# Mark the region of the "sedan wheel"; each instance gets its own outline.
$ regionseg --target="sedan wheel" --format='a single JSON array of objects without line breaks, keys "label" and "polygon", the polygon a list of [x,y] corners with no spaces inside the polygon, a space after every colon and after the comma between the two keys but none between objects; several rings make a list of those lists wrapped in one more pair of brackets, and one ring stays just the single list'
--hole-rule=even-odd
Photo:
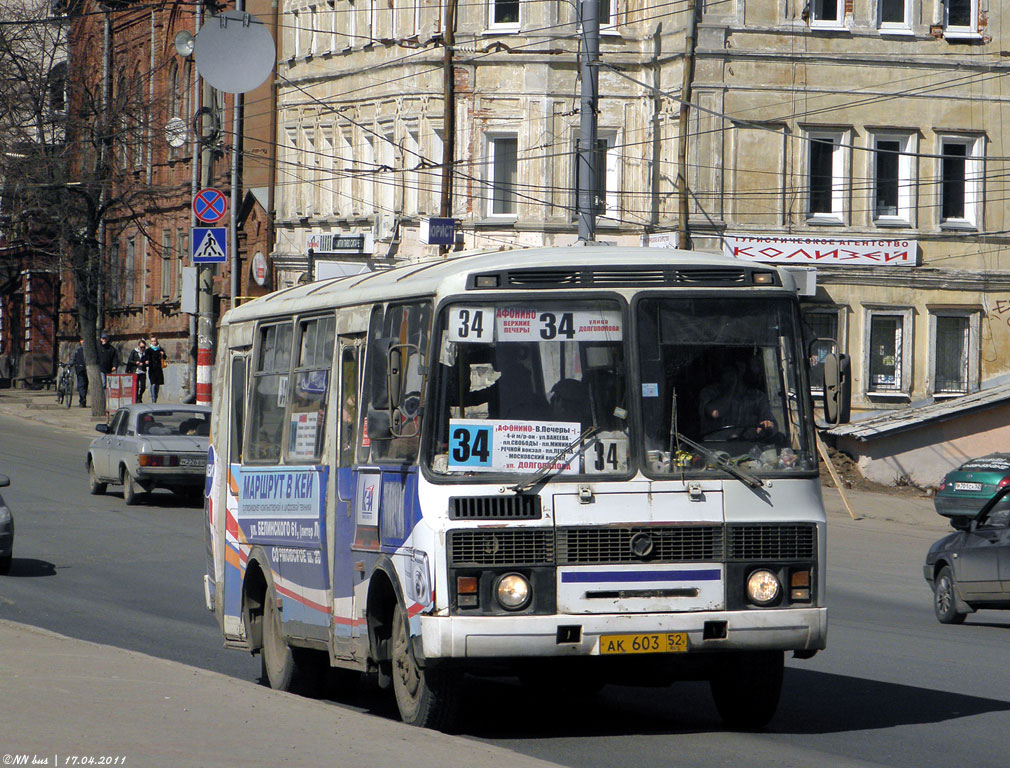
[{"label": "sedan wheel", "polygon": [[944,624],[962,624],[967,615],[957,610],[954,575],[948,566],[944,566],[937,575],[934,584],[934,609],[937,619]]},{"label": "sedan wheel", "polygon": [[123,484],[123,496],[124,500],[127,505],[135,505],[138,501],[139,494],[134,481],[128,469],[123,468],[122,472]]},{"label": "sedan wheel", "polygon": [[88,461],[89,483],[89,490],[92,495],[99,495],[104,494],[107,488],[107,484],[99,480],[92,461]]}]

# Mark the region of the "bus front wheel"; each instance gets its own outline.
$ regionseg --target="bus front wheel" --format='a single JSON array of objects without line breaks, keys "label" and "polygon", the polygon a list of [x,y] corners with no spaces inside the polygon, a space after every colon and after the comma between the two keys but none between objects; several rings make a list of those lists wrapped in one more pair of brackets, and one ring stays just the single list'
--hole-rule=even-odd
[{"label": "bus front wheel", "polygon": [[449,730],[455,719],[459,696],[459,674],[449,671],[422,668],[418,665],[410,646],[407,619],[402,608],[398,604],[394,610],[392,634],[392,683],[398,709],[404,724],[441,730]]},{"label": "bus front wheel", "polygon": [[716,707],[722,720],[728,727],[743,730],[754,730],[765,726],[775,714],[781,694],[784,666],[784,654],[780,651],[758,651],[751,652],[727,653],[716,661],[717,667],[710,680],[711,690]]}]

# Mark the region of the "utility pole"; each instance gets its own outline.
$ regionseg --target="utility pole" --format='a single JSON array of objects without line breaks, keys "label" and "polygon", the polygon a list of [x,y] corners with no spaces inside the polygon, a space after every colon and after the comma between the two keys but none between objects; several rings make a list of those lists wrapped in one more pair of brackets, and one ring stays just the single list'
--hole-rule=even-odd
[{"label": "utility pole", "polygon": [[[453,165],[455,153],[455,101],[454,78],[454,37],[455,15],[457,0],[448,0],[446,5],[445,28],[443,32],[444,57],[443,62],[443,98],[444,102],[443,123],[443,145],[441,179],[441,193],[440,216],[444,218],[452,218],[453,184]],[[439,249],[443,255],[450,247],[442,245]]]},{"label": "utility pole", "polygon": [[688,0],[687,15],[687,28],[686,32],[679,120],[678,153],[678,177],[677,181],[679,210],[678,239],[678,248],[692,250],[692,245],[689,227],[689,200],[687,178],[687,143],[689,128],[689,111],[692,92],[697,26],[697,11],[696,0]]},{"label": "utility pole", "polygon": [[[197,326],[197,363],[195,395],[197,404],[211,405],[212,397],[212,373],[214,358],[214,347],[215,325],[213,298],[213,276],[215,264],[202,263],[197,265],[197,307],[198,311]],[[203,125],[204,137],[217,134],[212,130],[218,107],[216,93],[205,79],[203,85],[203,107],[211,106],[203,111]],[[206,189],[212,185],[214,156],[216,140],[201,142],[201,166],[202,188]]]},{"label": "utility pole", "polygon": [[598,0],[581,0],[578,7],[582,37],[581,67],[580,134],[577,162],[578,174],[577,206],[578,222],[578,239],[583,244],[595,241],[597,199],[597,133],[599,33]]}]

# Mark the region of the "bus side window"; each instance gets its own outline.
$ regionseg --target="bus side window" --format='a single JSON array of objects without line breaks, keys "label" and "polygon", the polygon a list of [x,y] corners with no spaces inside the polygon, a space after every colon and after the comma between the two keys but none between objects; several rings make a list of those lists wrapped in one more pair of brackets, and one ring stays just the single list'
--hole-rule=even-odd
[{"label": "bus side window", "polygon": [[230,463],[242,463],[242,445],[244,430],[247,355],[236,355],[231,362],[231,378],[230,383],[232,404],[230,446]]},{"label": "bus side window", "polygon": [[333,316],[304,318],[298,322],[299,337],[291,381],[288,387],[289,394],[285,419],[288,429],[285,457],[289,463],[301,463],[307,461],[318,461],[323,453],[328,397],[334,347],[335,320]]},{"label": "bus side window", "polygon": [[340,364],[340,385],[341,409],[339,466],[348,467],[353,465],[356,440],[356,429],[358,422],[359,351],[358,346],[344,346],[342,340]]},{"label": "bus side window", "polygon": [[284,414],[287,402],[291,352],[292,326],[290,322],[260,327],[249,402],[249,426],[244,456],[245,462],[277,463],[280,458],[284,423]]},{"label": "bus side window", "polygon": [[[368,461],[378,461],[387,458],[408,464],[416,460],[419,442],[420,422],[426,365],[421,356],[426,354],[431,322],[431,303],[425,301],[408,304],[392,304],[387,307],[383,317],[380,306],[375,308],[370,325],[366,358],[365,386],[361,404],[365,414],[365,425],[360,441]],[[395,416],[401,421],[397,426],[399,437],[394,437],[390,428],[390,395],[387,384],[387,356],[390,346],[411,345],[421,354],[411,354],[405,359],[400,392],[405,396]]]}]

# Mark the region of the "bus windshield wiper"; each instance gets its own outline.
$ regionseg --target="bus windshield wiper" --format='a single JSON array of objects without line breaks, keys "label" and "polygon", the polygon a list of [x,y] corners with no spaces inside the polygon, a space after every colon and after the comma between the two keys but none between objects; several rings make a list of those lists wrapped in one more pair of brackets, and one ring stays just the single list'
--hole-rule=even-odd
[{"label": "bus windshield wiper", "polygon": [[530,489],[554,471],[559,471],[556,467],[557,462],[564,458],[574,448],[584,440],[590,437],[598,431],[598,426],[590,425],[582,433],[572,440],[561,449],[538,470],[527,479],[511,487],[514,492],[521,493]]},{"label": "bus windshield wiper", "polygon": [[674,432],[676,439],[703,455],[715,466],[739,479],[749,487],[754,488],[762,487],[765,483],[762,479],[734,464],[729,460],[691,440],[678,432]]}]

